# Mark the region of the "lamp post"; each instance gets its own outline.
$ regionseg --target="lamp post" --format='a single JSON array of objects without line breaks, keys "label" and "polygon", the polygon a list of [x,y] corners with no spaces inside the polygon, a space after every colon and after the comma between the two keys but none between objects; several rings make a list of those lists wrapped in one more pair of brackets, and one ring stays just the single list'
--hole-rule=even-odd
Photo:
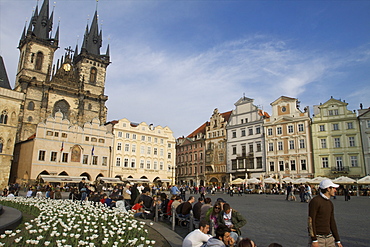
[{"label": "lamp post", "polygon": [[171,167],[172,176],[172,180],[171,178],[172,185],[174,185],[174,171],[175,167],[173,164]]}]

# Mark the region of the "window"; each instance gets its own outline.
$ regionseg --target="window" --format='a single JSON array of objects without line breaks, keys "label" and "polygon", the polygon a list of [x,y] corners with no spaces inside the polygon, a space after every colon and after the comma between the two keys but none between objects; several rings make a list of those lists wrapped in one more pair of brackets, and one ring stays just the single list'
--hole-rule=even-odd
[{"label": "window", "polygon": [[59,132],[54,132],[54,136],[57,137],[59,136]]},{"label": "window", "polygon": [[327,146],[326,139],[320,139],[321,144],[321,148],[327,148]]},{"label": "window", "polygon": [[249,146],[249,152],[253,153],[254,152],[253,143],[250,143]]},{"label": "window", "polygon": [[130,144],[125,144],[125,150],[123,151],[128,152],[129,152],[129,148],[130,150],[129,145]]},{"label": "window", "polygon": [[93,137],[91,138],[91,142],[97,142],[97,138]]},{"label": "window", "polygon": [[232,138],[236,138],[236,131],[232,131]]},{"label": "window", "polygon": [[87,135],[85,138],[85,141],[89,141],[89,137]]},{"label": "window", "polygon": [[241,129],[241,134],[242,138],[244,136],[246,136],[246,132],[245,129]]},{"label": "window", "polygon": [[268,135],[272,135],[272,128],[269,128],[267,129]]},{"label": "window", "polygon": [[124,167],[128,167],[128,162],[129,162],[128,158],[125,158],[124,161]]},{"label": "window", "polygon": [[98,163],[98,156],[93,156],[92,164],[95,165],[99,164]]},{"label": "window", "polygon": [[135,168],[136,161],[137,160],[133,159],[131,161],[131,168]]},{"label": "window", "polygon": [[274,151],[274,147],[273,143],[268,143],[268,151]]},{"label": "window", "polygon": [[197,161],[197,157],[198,157],[196,152],[195,154],[194,152],[194,160]]},{"label": "window", "polygon": [[62,162],[66,162],[64,163],[68,162],[68,153],[63,153],[62,156]]},{"label": "window", "polygon": [[279,161],[279,171],[284,171],[284,161]]},{"label": "window", "polygon": [[[168,152],[168,159],[171,159],[172,157],[171,152]],[[196,155],[195,153],[195,157],[196,159]]]},{"label": "window", "polygon": [[141,140],[144,141],[145,141],[146,137],[147,136],[142,135],[144,136],[141,136]]},{"label": "window", "polygon": [[143,154],[145,153],[145,146],[141,145],[143,146],[140,146],[140,153]]},{"label": "window", "polygon": [[43,60],[44,56],[42,52],[38,52],[36,56],[36,59],[35,70],[41,70],[42,68]]},{"label": "window", "polygon": [[321,158],[322,162],[322,168],[328,168],[329,166],[328,157],[323,157]]},{"label": "window", "polygon": [[57,159],[57,152],[51,152],[51,156],[50,161],[51,161],[55,162]]},{"label": "window", "polygon": [[294,140],[290,140],[289,143],[289,149],[294,149]]},{"label": "window", "polygon": [[277,127],[277,134],[280,134],[278,135],[282,134],[282,127]]},{"label": "window", "polygon": [[366,123],[368,129],[369,127],[370,129],[370,120],[368,120],[366,121],[367,125]]},{"label": "window", "polygon": [[129,139],[130,137],[130,133],[126,133],[126,138]]},{"label": "window", "polygon": [[160,139],[160,144],[164,144],[164,140],[162,139]]},{"label": "window", "polygon": [[158,161],[154,161],[153,168],[153,169],[157,170],[158,169],[157,162]]},{"label": "window", "polygon": [[304,124],[298,124],[298,130],[299,132],[303,132],[304,130]]},{"label": "window", "polygon": [[232,162],[232,170],[236,170],[237,168],[237,160],[233,159],[235,160],[230,161]]},{"label": "window", "polygon": [[67,138],[67,134],[66,133],[62,133],[62,138]]},{"label": "window", "polygon": [[301,170],[307,170],[307,167],[306,160],[301,160]]},{"label": "window", "polygon": [[51,131],[47,131],[46,135],[49,136],[53,136],[53,132]]},{"label": "window", "polygon": [[162,170],[163,170],[164,167],[163,162],[160,162],[160,166],[159,169]]},{"label": "window", "polygon": [[118,157],[116,159],[116,166],[121,166],[121,159],[122,158]]},{"label": "window", "polygon": [[117,144],[117,150],[122,150],[122,144],[123,143],[119,142]]},{"label": "window", "polygon": [[283,150],[283,142],[279,141],[278,144],[278,150]]},{"label": "window", "polygon": [[89,81],[91,84],[95,84],[96,83],[97,75],[97,69],[94,67],[92,67],[90,71],[90,76]]},{"label": "window", "polygon": [[334,138],[334,147],[336,148],[340,148],[341,144],[340,146],[340,138]]},{"label": "window", "polygon": [[154,155],[157,155],[157,148],[154,148]]},{"label": "window", "polygon": [[261,129],[258,125],[256,128],[256,134],[260,134],[261,133]]},{"label": "window", "polygon": [[274,162],[270,162],[270,171],[274,171]]},{"label": "window", "polygon": [[102,166],[107,166],[107,157],[102,157]]},{"label": "window", "polygon": [[137,138],[137,136],[138,135],[134,134],[132,135],[132,139],[136,140]]},{"label": "window", "polygon": [[257,143],[256,146],[256,150],[257,152],[261,152],[262,151],[261,144],[262,143]]},{"label": "window", "polygon": [[262,167],[262,157],[257,157],[256,160],[257,165],[257,169],[263,168]]},{"label": "window", "polygon": [[34,109],[34,103],[35,102],[31,101],[28,103],[27,110],[33,111]]},{"label": "window", "polygon": [[164,156],[164,151],[162,147],[160,150],[160,156]]},{"label": "window", "polygon": [[148,142],[151,142],[151,139],[153,138],[149,137],[148,138]]},{"label": "window", "polygon": [[219,162],[223,162],[224,160],[224,155],[221,151],[221,153],[219,153],[219,157],[218,158]]},{"label": "window", "polygon": [[329,110],[328,112],[330,117],[331,116],[333,115],[333,110]]},{"label": "window", "polygon": [[333,114],[335,115],[339,115],[338,109],[334,109],[336,110],[333,110]]},{"label": "window", "polygon": [[41,161],[45,161],[45,155],[46,151],[42,150],[40,150],[39,153],[38,160]]},{"label": "window", "polygon": [[241,145],[242,156],[246,156],[246,145],[242,144],[244,145]]},{"label": "window", "polygon": [[342,156],[338,156],[337,158],[336,156],[336,168],[339,170],[343,170],[343,163]]},{"label": "window", "polygon": [[348,122],[347,125],[347,129],[353,129],[353,122]]},{"label": "window", "polygon": [[83,159],[82,163],[84,164],[88,164],[88,157],[90,156],[86,155],[83,155]]},{"label": "window", "polygon": [[147,154],[149,154],[150,156],[151,152],[151,147],[148,147],[147,150]]},{"label": "window", "polygon": [[301,139],[299,140],[300,146],[300,148],[303,149],[305,148],[305,139]]},{"label": "window", "polygon": [[144,167],[144,160],[140,160],[140,168],[143,169]]},{"label": "window", "polygon": [[333,123],[333,130],[339,130],[339,126],[336,122],[334,125]]},{"label": "window", "polygon": [[136,153],[136,144],[132,144],[132,149],[131,149],[133,153]]},{"label": "window", "polygon": [[232,154],[235,155],[236,155],[237,149],[237,147],[236,146],[232,146]]},{"label": "window", "polygon": [[347,138],[349,139],[349,146],[351,147],[355,147],[355,137],[351,137]]},{"label": "window", "polygon": [[122,137],[122,132],[120,130],[118,133],[118,137]]},{"label": "window", "polygon": [[154,138],[154,143],[157,143],[158,141],[158,139],[156,138]]},{"label": "window", "polygon": [[358,165],[357,156],[350,156],[350,160],[352,168],[353,167],[357,167]]},{"label": "window", "polygon": [[150,161],[147,161],[147,169],[151,169],[151,166]]},{"label": "window", "polygon": [[325,131],[325,125],[319,125],[319,131]]},{"label": "window", "polygon": [[[168,148],[171,148],[171,143],[168,143]],[[196,149],[196,146],[195,147]]]},{"label": "window", "polygon": [[289,125],[288,128],[288,133],[293,133],[294,132],[293,129],[293,125]]},{"label": "window", "polygon": [[290,163],[292,172],[293,171],[297,170],[296,169],[296,164],[295,160],[291,160]]},{"label": "window", "polygon": [[249,135],[253,135],[253,130],[254,129],[250,128],[248,130]]}]

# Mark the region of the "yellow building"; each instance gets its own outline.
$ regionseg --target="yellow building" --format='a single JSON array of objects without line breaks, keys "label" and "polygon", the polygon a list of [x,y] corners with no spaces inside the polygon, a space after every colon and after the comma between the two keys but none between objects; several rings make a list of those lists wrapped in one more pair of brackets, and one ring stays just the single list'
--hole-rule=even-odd
[{"label": "yellow building", "polygon": [[301,111],[298,105],[299,104],[298,99],[282,96],[271,103],[272,109],[272,115],[264,120],[265,136],[266,164],[267,168],[266,175],[278,178],[290,176],[295,178],[300,177],[313,177],[313,168],[312,153],[310,119],[308,107]]},{"label": "yellow building", "polygon": [[81,127],[77,125],[72,125],[69,120],[63,118],[62,112],[57,112],[54,117],[47,118],[45,122],[41,122],[37,126],[35,134],[27,140],[16,144],[11,177],[14,182],[30,184],[40,178],[40,175],[86,176],[90,181],[94,181],[99,177],[109,177],[110,162],[112,156],[111,149],[113,145],[113,134],[109,132],[108,127],[100,124],[99,119],[94,119]]},{"label": "yellow building", "polygon": [[347,108],[348,103],[332,98],[323,104],[314,106],[314,116],[312,120],[312,132],[315,166],[315,176],[323,176],[333,178],[338,177],[343,175],[352,177],[354,178],[364,176],[365,172],[363,157],[360,129],[356,113],[349,110]]},{"label": "yellow building", "polygon": [[112,177],[118,177],[124,180],[126,178],[143,179],[147,179],[152,183],[156,182],[161,183],[165,182],[170,183],[174,183],[175,173],[174,175],[175,159],[175,149],[176,143],[172,131],[169,127],[165,127],[149,125],[144,122],[140,123],[133,123],[125,118],[118,121],[112,121],[114,137],[115,135],[112,168]]}]

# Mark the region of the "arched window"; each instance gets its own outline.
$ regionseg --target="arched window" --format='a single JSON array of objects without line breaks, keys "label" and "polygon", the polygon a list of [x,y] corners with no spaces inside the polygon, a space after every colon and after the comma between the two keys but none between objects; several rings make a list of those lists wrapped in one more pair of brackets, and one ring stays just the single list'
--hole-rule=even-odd
[{"label": "arched window", "polygon": [[4,139],[0,138],[0,153],[4,152],[3,151],[3,140]]},{"label": "arched window", "polygon": [[43,60],[44,56],[42,52],[38,52],[36,56],[36,60],[35,69],[37,70],[41,70],[42,68]]},{"label": "arched window", "polygon": [[61,100],[59,101],[54,104],[53,115],[54,117],[55,115],[55,113],[59,111],[63,113],[63,117],[64,119],[68,119],[69,117],[69,111],[70,107],[67,101],[63,100]]},{"label": "arched window", "polygon": [[0,116],[0,124],[7,124],[8,120],[8,114],[7,110],[6,110],[2,111],[2,112]]},{"label": "arched window", "polygon": [[90,77],[89,81],[91,84],[95,84],[96,83],[97,73],[97,69],[94,67],[92,67],[90,71]]},{"label": "arched window", "polygon": [[29,116],[28,118],[28,122],[32,122],[33,120],[32,116]]},{"label": "arched window", "polygon": [[29,101],[27,108],[28,110],[32,110],[33,112],[34,108],[34,103],[32,100],[30,103]]}]

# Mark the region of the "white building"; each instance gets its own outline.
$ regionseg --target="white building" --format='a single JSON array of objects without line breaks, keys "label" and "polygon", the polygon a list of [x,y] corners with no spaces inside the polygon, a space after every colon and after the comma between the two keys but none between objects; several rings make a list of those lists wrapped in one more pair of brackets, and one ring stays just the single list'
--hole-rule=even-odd
[{"label": "white building", "polygon": [[176,145],[173,133],[169,127],[165,127],[149,125],[144,122],[139,124],[131,122],[125,118],[118,121],[112,121],[113,127],[113,132],[115,137],[114,144],[112,177],[118,177],[122,179],[128,178],[141,179],[148,179],[151,183],[156,182],[162,182],[173,183],[175,176],[173,167],[175,166],[175,147]]},{"label": "white building", "polygon": [[232,176],[231,179],[251,177],[260,177],[260,175],[266,171],[264,143],[264,127],[263,129],[264,118],[269,116],[252,103],[254,100],[246,97],[242,97],[234,104],[236,108],[232,112],[230,119],[226,127],[228,136],[227,141],[227,172]]}]

